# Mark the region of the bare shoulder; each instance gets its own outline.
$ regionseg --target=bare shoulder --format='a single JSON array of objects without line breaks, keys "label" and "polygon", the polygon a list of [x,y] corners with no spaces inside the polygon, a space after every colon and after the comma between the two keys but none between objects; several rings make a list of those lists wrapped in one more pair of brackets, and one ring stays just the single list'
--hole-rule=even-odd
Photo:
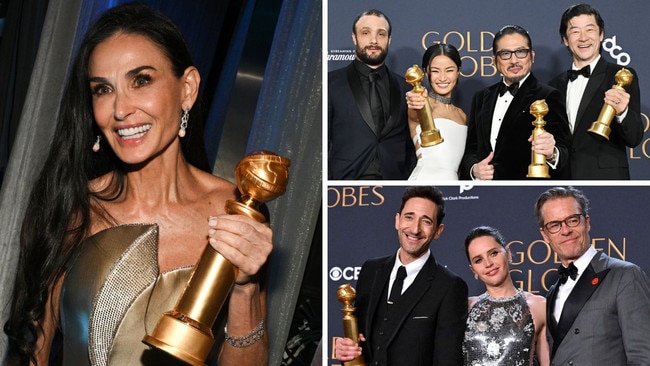
[{"label": "bare shoulder", "polygon": [[479,296],[473,296],[468,298],[468,309],[470,309],[471,310],[474,305],[475,305],[479,298]]},{"label": "bare shoulder", "polygon": [[532,312],[538,314],[546,314],[546,298],[540,295],[536,295],[529,292],[524,292],[527,302]]}]

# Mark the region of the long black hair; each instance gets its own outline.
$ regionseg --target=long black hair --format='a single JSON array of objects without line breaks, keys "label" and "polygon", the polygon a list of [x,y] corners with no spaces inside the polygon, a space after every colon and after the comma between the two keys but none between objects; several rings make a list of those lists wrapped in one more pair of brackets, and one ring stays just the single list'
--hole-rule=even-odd
[{"label": "long black hair", "polygon": [[[157,45],[170,61],[174,74],[180,78],[187,67],[193,65],[190,53],[181,32],[173,22],[160,13],[143,4],[131,3],[113,8],[102,14],[85,35],[74,61],[63,95],[52,144],[43,168],[31,192],[20,236],[20,254],[9,318],[4,329],[9,338],[8,360],[10,364],[24,365],[36,361],[34,357],[35,346],[42,329],[40,324],[48,310],[46,304],[53,287],[65,272],[65,267],[75,250],[90,231],[91,209],[97,210],[91,201],[115,199],[123,190],[126,169],[107,144],[103,144],[99,152],[93,153],[91,148],[100,132],[95,122],[92,107],[92,98],[88,76],[89,58],[95,47],[117,33],[142,35]],[[89,180],[111,172],[111,178],[108,188],[100,192],[90,192]],[[186,141],[192,127],[201,126],[200,105],[196,102],[191,111]],[[97,212],[101,217],[109,218],[107,213]],[[187,151],[187,141],[182,142],[183,149]],[[181,112],[179,108],[179,124]]]}]

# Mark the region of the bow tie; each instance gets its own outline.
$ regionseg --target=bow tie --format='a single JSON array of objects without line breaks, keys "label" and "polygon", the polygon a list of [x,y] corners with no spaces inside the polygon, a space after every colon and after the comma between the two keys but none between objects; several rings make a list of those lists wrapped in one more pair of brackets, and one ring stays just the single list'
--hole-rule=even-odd
[{"label": "bow tie", "polygon": [[568,78],[570,81],[574,81],[579,75],[583,75],[585,78],[589,78],[590,74],[590,66],[588,65],[579,70],[568,70],[567,73]]},{"label": "bow tie", "polygon": [[565,284],[569,276],[573,280],[575,280],[578,272],[578,270],[574,263],[571,263],[568,268],[565,267],[561,265],[558,269],[559,281],[560,284]]},{"label": "bow tie", "polygon": [[519,88],[519,82],[513,83],[509,86],[502,82],[502,83],[499,84],[498,93],[499,91],[499,96],[503,96],[506,92],[510,92],[510,94],[514,96],[517,92]]}]

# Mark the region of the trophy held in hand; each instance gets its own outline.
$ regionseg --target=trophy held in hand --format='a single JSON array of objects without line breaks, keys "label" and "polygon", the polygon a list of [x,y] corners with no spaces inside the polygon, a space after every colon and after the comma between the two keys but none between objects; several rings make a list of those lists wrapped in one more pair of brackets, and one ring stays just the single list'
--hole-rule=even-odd
[{"label": "trophy held in hand", "polygon": [[[194,268],[193,272],[174,309],[163,314],[153,331],[144,337],[143,342],[159,349],[191,365],[203,365],[214,343],[212,327],[235,282],[238,269],[208,244]],[[235,170],[235,176],[241,197],[236,201],[227,201],[225,210],[230,214],[241,214],[260,222],[265,222],[266,218],[257,209],[263,203],[274,199],[283,194],[288,180],[288,168],[291,160],[266,151],[260,151],[249,154],[240,161]]]}]

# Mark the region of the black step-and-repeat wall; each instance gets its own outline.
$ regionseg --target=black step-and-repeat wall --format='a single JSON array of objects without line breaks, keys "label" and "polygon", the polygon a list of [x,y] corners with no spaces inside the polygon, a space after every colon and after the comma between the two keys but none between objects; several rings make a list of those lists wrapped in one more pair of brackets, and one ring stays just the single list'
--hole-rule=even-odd
[{"label": "black step-and-repeat wall", "polygon": [[[392,39],[386,63],[391,70],[401,75],[413,64],[421,65],[421,58],[426,47],[439,42],[450,43],[458,48],[463,59],[461,79],[453,100],[468,114],[472,96],[477,91],[498,81],[499,77],[491,61],[493,36],[503,25],[514,24],[522,26],[530,32],[536,56],[533,71],[539,80],[546,82],[571,66],[571,57],[561,41],[558,29],[562,12],[577,1],[465,0],[409,0],[405,1],[377,0],[370,1],[328,0],[327,5],[328,32],[327,49],[328,70],[334,70],[347,65],[354,57],[354,49],[351,37],[353,21],[358,14],[370,8],[376,8],[387,14],[393,26]],[[599,10],[605,21],[605,35],[602,56],[612,62],[634,68],[638,74],[641,91],[641,109],[645,130],[644,140],[637,148],[627,149],[632,179],[650,179],[650,123],[648,117],[650,113],[650,49],[648,45],[650,3],[646,0],[628,0],[624,1],[594,0],[589,3]]]},{"label": "black step-and-repeat wall", "polygon": [[[432,242],[431,250],[437,261],[457,273],[468,283],[470,295],[477,295],[486,291],[480,281],[474,279],[464,252],[464,238],[471,229],[480,225],[488,225],[498,228],[506,238],[513,257],[511,272],[516,286],[543,296],[555,280],[559,262],[548,244],[543,241],[536,224],[534,204],[539,195],[550,186],[439,186],[443,193],[446,207],[445,228],[440,238]],[[404,186],[330,186],[327,190],[327,241],[328,245],[327,268],[327,313],[328,323],[327,356],[331,353],[331,338],[342,335],[341,317],[343,304],[337,300],[336,293],[339,286],[346,283],[355,285],[361,266],[365,260],[395,253],[399,246],[394,226],[395,216],[399,209]],[[613,257],[624,259],[638,264],[650,274],[650,251],[648,247],[650,239],[650,186],[578,186],[591,201],[591,238],[593,247]],[[338,361],[328,360],[328,365],[338,364]]]}]

